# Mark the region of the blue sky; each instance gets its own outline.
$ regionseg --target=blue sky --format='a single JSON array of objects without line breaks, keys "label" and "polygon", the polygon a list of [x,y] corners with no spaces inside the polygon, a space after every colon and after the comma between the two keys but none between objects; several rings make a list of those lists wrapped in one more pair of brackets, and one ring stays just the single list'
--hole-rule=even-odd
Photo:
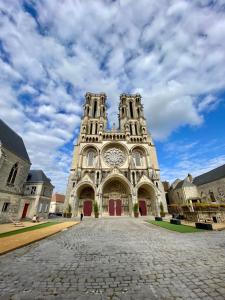
[{"label": "blue sky", "polygon": [[0,117],[23,137],[32,161],[32,168],[42,168],[52,180],[57,190],[64,193],[71,161],[73,144],[78,134],[82,109],[83,97],[86,92],[105,92],[108,97],[108,113],[110,125],[117,120],[117,114],[119,95],[124,92],[141,94],[150,131],[156,144],[161,171],[162,179],[171,181],[178,177],[182,178],[189,172],[196,175],[225,163],[225,100],[225,0],[212,1],[204,0],[189,1],[161,0],[157,1],[149,0],[94,1],[50,0],[30,1],[14,0],[8,1],[0,0]]}]

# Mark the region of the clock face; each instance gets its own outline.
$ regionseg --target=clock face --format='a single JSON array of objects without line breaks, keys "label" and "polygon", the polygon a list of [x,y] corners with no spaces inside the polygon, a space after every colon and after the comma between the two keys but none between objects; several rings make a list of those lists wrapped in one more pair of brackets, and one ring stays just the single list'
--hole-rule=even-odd
[{"label": "clock face", "polygon": [[122,150],[119,149],[115,147],[107,150],[104,155],[104,159],[107,164],[111,166],[118,166],[122,165],[125,161],[125,155]]}]

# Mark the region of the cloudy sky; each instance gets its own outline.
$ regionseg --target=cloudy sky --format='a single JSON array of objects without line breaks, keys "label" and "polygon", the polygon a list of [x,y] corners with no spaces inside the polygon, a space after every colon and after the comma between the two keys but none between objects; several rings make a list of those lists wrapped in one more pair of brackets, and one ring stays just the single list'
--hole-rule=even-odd
[{"label": "cloudy sky", "polygon": [[122,92],[131,93],[141,93],[150,131],[156,143],[162,175],[162,179],[172,180],[189,172],[195,175],[225,163],[225,4],[225,0],[197,0],[193,1],[171,0],[132,0],[110,1],[43,0],[38,1],[0,0],[0,117],[23,137],[32,161],[32,168],[42,168],[52,180],[57,191],[64,192],[71,161],[73,144],[78,134],[82,111],[83,97],[86,92],[105,92],[108,97],[109,126],[116,120],[119,96]]}]

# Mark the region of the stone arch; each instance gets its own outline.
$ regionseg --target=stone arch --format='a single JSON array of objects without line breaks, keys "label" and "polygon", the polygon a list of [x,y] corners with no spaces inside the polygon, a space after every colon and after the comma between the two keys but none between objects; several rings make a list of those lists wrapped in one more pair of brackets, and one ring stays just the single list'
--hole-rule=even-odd
[{"label": "stone arch", "polygon": [[96,191],[95,193],[95,188],[92,183],[88,182],[84,182],[82,183],[77,185],[77,186],[74,192],[75,196],[75,201],[74,205],[75,215],[79,215],[82,211],[84,214],[84,216],[91,216],[93,211],[93,203],[95,199]]},{"label": "stone arch", "polygon": [[157,201],[157,191],[156,187],[152,184],[150,183],[144,182],[137,185],[137,199],[139,206],[139,211],[140,215],[156,215],[157,213],[157,209],[156,205]]},{"label": "stone arch", "polygon": [[104,180],[99,188],[99,192],[102,196],[102,211],[103,215],[109,215],[113,216],[118,215],[116,216],[125,215],[131,215],[132,211],[132,187],[130,183],[127,179],[126,177],[121,174],[114,174],[110,175]]},{"label": "stone arch", "polygon": [[147,151],[143,146],[139,145],[136,145],[132,147],[130,151],[130,154],[133,160],[136,167],[137,168],[146,168],[147,166]]}]

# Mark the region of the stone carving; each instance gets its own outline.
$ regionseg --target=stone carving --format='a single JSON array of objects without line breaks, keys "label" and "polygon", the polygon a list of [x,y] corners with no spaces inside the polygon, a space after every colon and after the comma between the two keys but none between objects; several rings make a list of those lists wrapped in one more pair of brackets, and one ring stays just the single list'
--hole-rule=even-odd
[{"label": "stone carving", "polygon": [[104,155],[104,159],[106,163],[112,166],[118,166],[122,165],[125,161],[125,155],[122,150],[119,149],[114,147],[107,150]]}]

